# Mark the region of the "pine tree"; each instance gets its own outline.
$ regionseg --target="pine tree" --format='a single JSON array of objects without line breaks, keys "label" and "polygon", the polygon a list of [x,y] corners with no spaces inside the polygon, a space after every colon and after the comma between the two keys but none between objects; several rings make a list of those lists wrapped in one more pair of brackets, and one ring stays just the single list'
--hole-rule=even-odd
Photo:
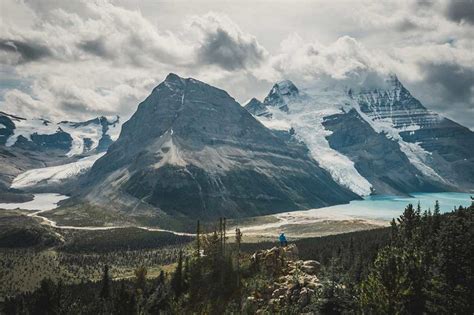
[{"label": "pine tree", "polygon": [[165,278],[163,270],[161,270],[156,289],[148,299],[147,305],[148,313],[151,314],[159,314],[163,313],[167,314],[169,309],[169,297],[167,293],[165,282]]},{"label": "pine tree", "polygon": [[135,288],[138,294],[143,294],[145,290],[146,286],[146,282],[147,270],[145,266],[141,266],[135,270]]},{"label": "pine tree", "polygon": [[196,256],[197,256],[199,260],[199,258],[201,254],[201,244],[200,227],[200,222],[198,219],[197,223],[196,234]]},{"label": "pine tree", "polygon": [[183,278],[183,290],[185,291],[189,289],[190,273],[190,258],[187,256],[186,256],[184,265]]},{"label": "pine tree", "polygon": [[414,209],[412,204],[409,204],[405,209],[402,215],[397,219],[399,224],[400,224],[400,230],[403,234],[402,237],[408,239],[406,240],[411,240],[413,236],[415,228],[417,227],[418,223],[420,220],[420,214],[416,211]]},{"label": "pine tree", "polygon": [[105,265],[103,271],[102,282],[101,280],[102,285],[100,293],[100,298],[105,299],[109,299],[110,295],[110,286],[109,281],[110,283],[109,273],[109,269],[108,265]]},{"label": "pine tree", "polygon": [[175,271],[172,276],[171,283],[171,287],[174,293],[175,297],[179,298],[183,292],[183,262],[182,251],[179,251],[178,262]]},{"label": "pine tree", "polygon": [[224,216],[223,221],[223,250],[225,256],[226,246],[226,219]]},{"label": "pine tree", "polygon": [[435,232],[439,230],[441,222],[440,206],[438,200],[436,200],[434,209],[433,214],[433,232]]},{"label": "pine tree", "polygon": [[237,275],[237,285],[240,286],[240,254],[242,238],[243,235],[239,228],[236,228],[235,233],[236,244],[237,250],[236,259],[237,271],[236,269]]}]

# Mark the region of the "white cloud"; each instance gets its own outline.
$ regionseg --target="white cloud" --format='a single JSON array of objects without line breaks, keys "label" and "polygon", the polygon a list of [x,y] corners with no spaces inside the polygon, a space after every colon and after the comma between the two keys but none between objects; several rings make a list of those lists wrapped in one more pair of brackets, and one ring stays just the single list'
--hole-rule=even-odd
[{"label": "white cloud", "polygon": [[[74,120],[89,118],[96,115],[118,113],[126,118],[134,112],[138,103],[171,71],[183,76],[192,76],[225,89],[240,101],[266,94],[274,81],[287,78],[306,84],[335,81],[350,85],[360,84],[373,75],[394,71],[425,104],[473,126],[464,116],[473,106],[473,82],[464,82],[460,91],[447,80],[473,80],[469,76],[474,67],[471,15],[446,1],[408,1],[398,2],[363,1],[355,3],[339,2],[300,2],[293,4],[244,1],[238,5],[202,1],[190,4],[178,2],[172,5],[147,1],[139,4],[126,0],[93,2],[85,1],[21,1],[3,0],[0,24],[0,72],[9,75],[1,80],[0,109],[14,113]],[[281,42],[278,48],[270,45],[271,49],[261,43]],[[441,70],[448,72],[444,81]],[[208,8],[216,8],[214,12],[208,13]]]}]

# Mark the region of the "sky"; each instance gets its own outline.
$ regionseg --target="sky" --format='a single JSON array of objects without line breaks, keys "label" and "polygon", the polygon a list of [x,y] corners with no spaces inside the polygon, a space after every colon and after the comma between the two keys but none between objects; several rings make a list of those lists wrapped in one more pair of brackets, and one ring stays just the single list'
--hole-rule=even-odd
[{"label": "sky", "polygon": [[26,117],[41,117],[54,120],[84,120],[100,115],[119,115],[125,120],[135,111],[138,104],[171,72],[184,77],[192,77],[224,89],[241,104],[252,97],[263,99],[275,82],[289,78],[299,87],[340,82],[348,86],[366,85],[368,75],[376,74],[378,78],[394,72],[403,84],[427,107],[474,130],[474,0],[330,1],[277,0],[201,1],[118,0],[114,1],[0,0],[0,110]]}]

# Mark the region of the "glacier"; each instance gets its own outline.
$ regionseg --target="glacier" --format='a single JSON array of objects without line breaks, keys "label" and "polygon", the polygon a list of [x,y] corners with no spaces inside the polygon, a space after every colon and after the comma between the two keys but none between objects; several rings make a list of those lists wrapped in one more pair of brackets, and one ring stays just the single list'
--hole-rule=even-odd
[{"label": "glacier", "polygon": [[89,156],[78,160],[78,161],[61,165],[35,169],[32,169],[18,175],[13,181],[11,188],[22,189],[29,188],[41,184],[55,184],[60,183],[63,181],[79,175],[90,169],[95,162],[106,153],[106,152]]},{"label": "glacier", "polygon": [[[300,140],[306,144],[313,158],[319,163],[321,167],[328,171],[336,182],[348,188],[358,195],[370,195],[372,185],[356,169],[353,162],[346,156],[331,148],[326,138],[332,132],[325,129],[322,123],[325,117],[338,113],[342,113],[345,104],[351,101],[347,95],[334,90],[314,90],[296,94],[295,92],[291,92],[291,82],[283,81],[283,87],[278,91],[281,83],[277,84],[270,93],[276,93],[284,95],[283,100],[279,101],[277,106],[268,106],[267,109],[270,115],[256,117],[268,128],[273,129],[288,130],[293,127],[296,138]],[[335,106],[343,103],[343,107]],[[284,101],[287,107],[281,105]],[[287,97],[289,91],[292,93]]]}]

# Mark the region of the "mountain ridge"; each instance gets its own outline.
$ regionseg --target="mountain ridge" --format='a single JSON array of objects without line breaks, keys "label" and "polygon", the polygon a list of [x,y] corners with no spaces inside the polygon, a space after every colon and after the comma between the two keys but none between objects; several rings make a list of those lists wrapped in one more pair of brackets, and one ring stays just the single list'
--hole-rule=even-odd
[{"label": "mountain ridge", "polygon": [[[286,86],[290,86],[293,93],[289,96],[282,93],[274,93],[279,84],[274,85],[262,105],[258,106],[246,104],[245,108],[269,128],[284,130],[294,130],[295,136],[308,145],[312,150],[313,157],[342,184],[360,194],[376,193],[381,194],[404,194],[424,189],[429,191],[473,189],[474,185],[470,176],[469,167],[474,165],[473,154],[465,151],[471,142],[474,146],[474,134],[463,127],[426,109],[403,85],[395,75],[390,75],[376,88],[366,88],[350,89],[343,87],[326,88],[322,86],[310,89],[299,89],[290,81],[285,81]],[[439,154],[440,141],[436,139],[453,133],[460,135],[450,140],[457,145],[450,145],[446,138],[443,144],[446,152]],[[449,150],[446,146],[457,152],[458,169],[454,170],[453,164],[449,162]],[[339,166],[331,156],[338,156],[341,160]],[[370,181],[362,186],[361,177]],[[383,170],[392,170],[387,176]],[[337,174],[340,168],[345,175]],[[450,128],[439,127],[443,123]],[[388,156],[386,163],[380,163]],[[348,139],[353,139],[354,143],[349,143]],[[400,147],[393,146],[393,141]],[[400,177],[413,178],[406,180]],[[345,180],[346,176],[353,180]],[[460,143],[465,142],[464,148]],[[463,174],[462,168],[467,175]]]},{"label": "mountain ridge", "polygon": [[214,218],[218,216],[237,217],[272,213],[300,208],[306,208],[348,201],[359,197],[340,186],[308,156],[307,151],[301,144],[290,145],[267,129],[235,101],[227,92],[191,78],[185,79],[171,73],[139,106],[134,115],[123,125],[120,137],[109,149],[107,153],[95,163],[87,175],[83,186],[91,188],[83,191],[80,197],[89,202],[103,205],[111,201],[122,205],[130,202],[134,205],[124,208],[137,210],[144,204],[149,211],[150,206],[168,214],[175,214],[199,218]]}]

